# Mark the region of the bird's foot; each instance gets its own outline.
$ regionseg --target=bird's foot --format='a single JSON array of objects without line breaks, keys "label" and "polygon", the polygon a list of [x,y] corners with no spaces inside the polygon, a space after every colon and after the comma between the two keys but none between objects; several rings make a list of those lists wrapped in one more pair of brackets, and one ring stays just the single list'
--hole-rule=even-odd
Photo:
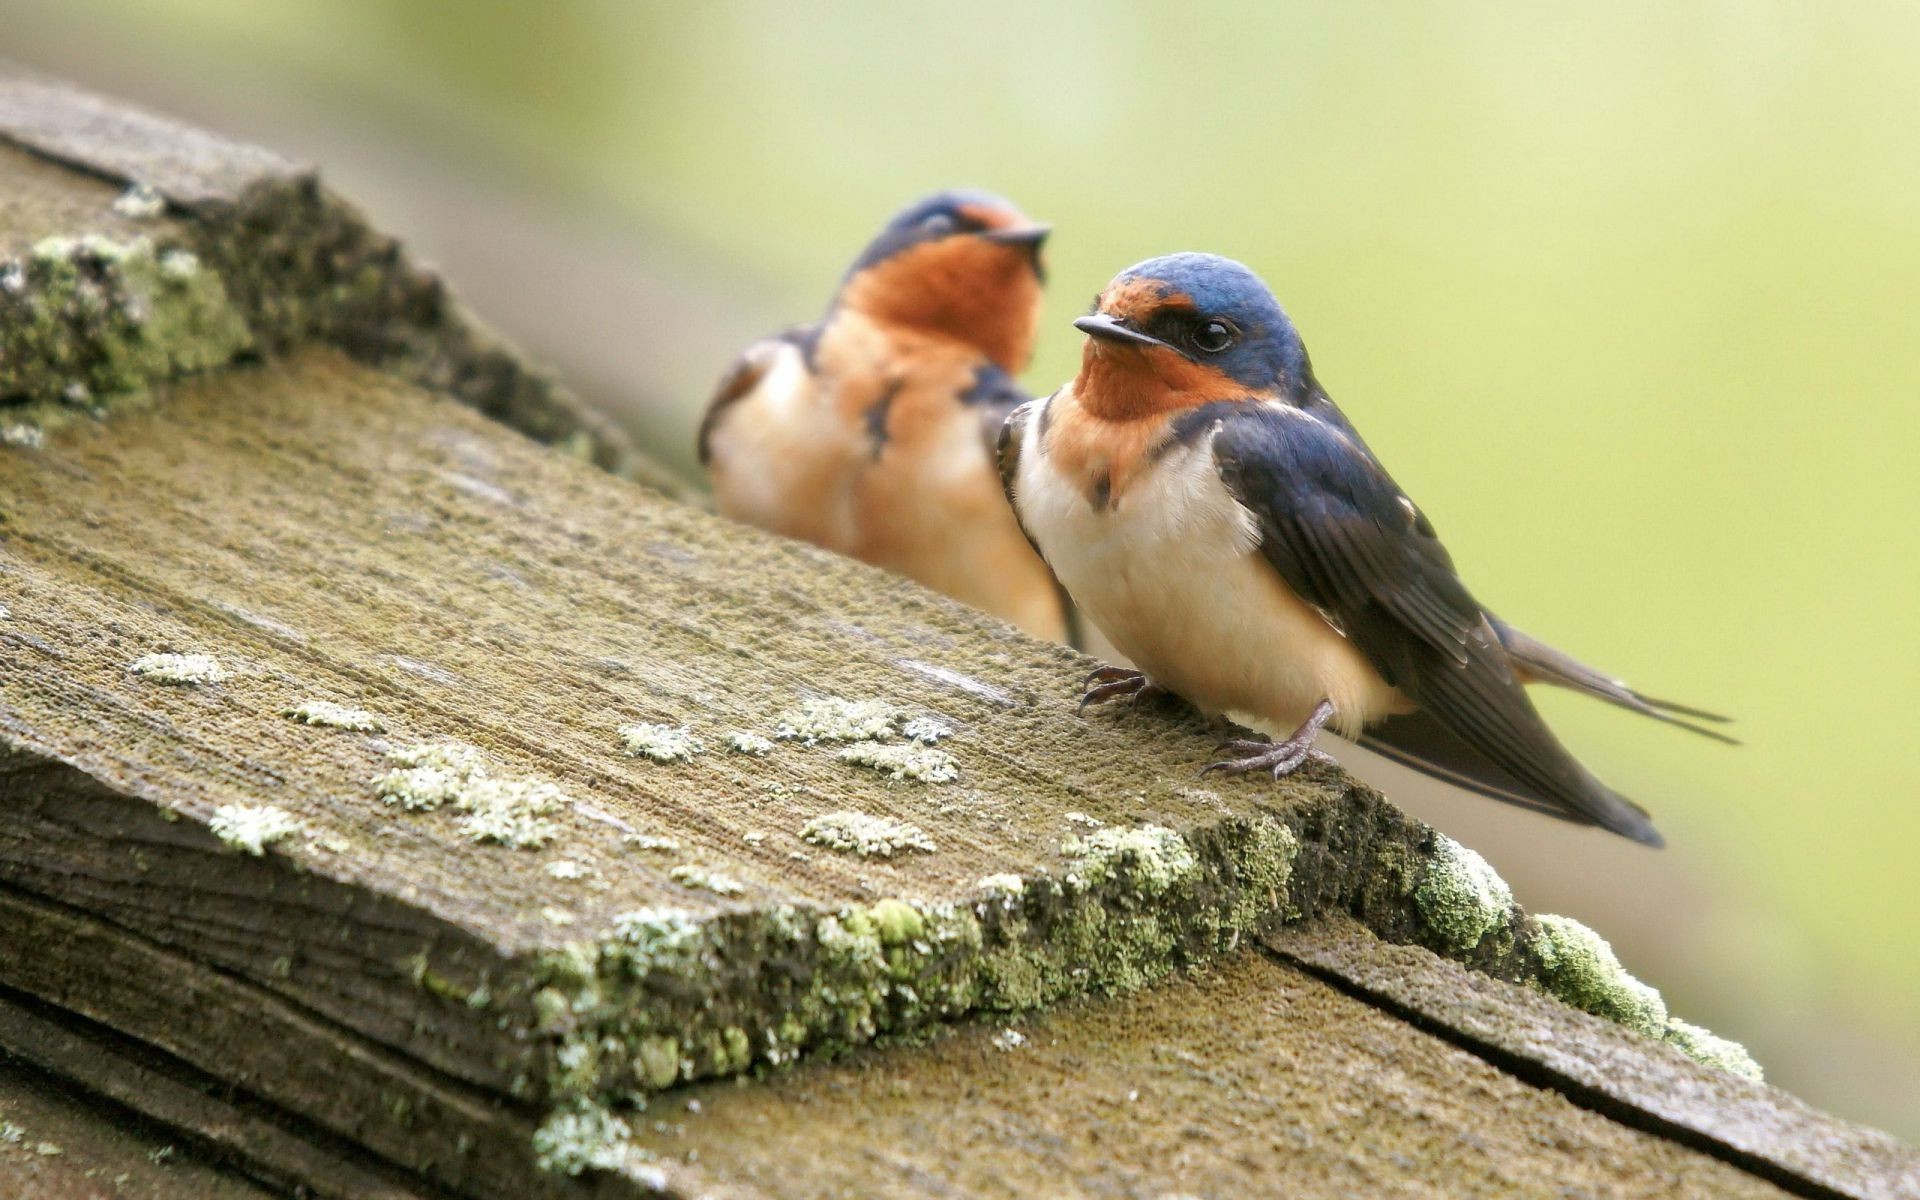
[{"label": "bird's foot", "polygon": [[1126,696],[1136,707],[1141,701],[1166,694],[1166,689],[1150,681],[1145,674],[1136,670],[1114,666],[1103,666],[1090,673],[1083,681],[1083,692],[1076,711],[1083,711],[1088,705],[1101,703]]},{"label": "bird's foot", "polygon": [[1307,720],[1289,738],[1279,741],[1234,739],[1224,742],[1215,748],[1213,754],[1230,756],[1212,762],[1200,771],[1201,776],[1217,771],[1231,776],[1267,769],[1276,780],[1295,771],[1309,761],[1333,762],[1332,756],[1313,747],[1321,729],[1333,714],[1333,705],[1323,700]]}]

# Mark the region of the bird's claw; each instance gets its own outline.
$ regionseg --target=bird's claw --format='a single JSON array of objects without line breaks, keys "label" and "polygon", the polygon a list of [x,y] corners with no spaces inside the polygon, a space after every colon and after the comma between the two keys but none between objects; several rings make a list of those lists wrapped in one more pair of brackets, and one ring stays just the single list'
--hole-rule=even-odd
[{"label": "bird's claw", "polygon": [[1076,712],[1083,712],[1088,705],[1101,703],[1120,697],[1128,697],[1136,707],[1142,700],[1165,694],[1165,689],[1149,680],[1145,674],[1136,670],[1113,666],[1103,666],[1089,673],[1083,681],[1084,690],[1077,706]]},{"label": "bird's claw", "polygon": [[1277,780],[1297,770],[1310,761],[1333,762],[1332,756],[1313,747],[1310,739],[1290,739],[1278,742],[1229,741],[1214,752],[1228,751],[1242,756],[1213,762],[1202,768],[1199,774],[1201,778],[1215,771],[1230,775],[1237,775],[1265,769]]},{"label": "bird's claw", "polygon": [[1333,715],[1334,708],[1330,701],[1322,700],[1292,736],[1280,741],[1235,739],[1226,741],[1215,748],[1214,754],[1236,755],[1209,764],[1201,769],[1198,776],[1203,777],[1215,771],[1230,775],[1237,775],[1264,769],[1276,780],[1295,771],[1310,761],[1333,762],[1331,756],[1313,747],[1322,728]]}]

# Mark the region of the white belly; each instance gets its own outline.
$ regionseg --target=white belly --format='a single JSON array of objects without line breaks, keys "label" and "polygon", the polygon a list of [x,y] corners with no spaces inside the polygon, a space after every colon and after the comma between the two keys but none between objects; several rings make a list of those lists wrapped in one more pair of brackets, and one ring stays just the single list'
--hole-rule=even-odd
[{"label": "white belly", "polygon": [[1335,703],[1335,729],[1355,734],[1365,723],[1406,707],[1400,696],[1316,610],[1296,597],[1259,553],[1256,520],[1229,494],[1215,467],[1209,438],[1172,450],[1103,512],[1041,455],[1037,428],[1030,427],[1016,492],[1020,516],[1072,598],[1112,644],[1152,678],[1208,712],[1245,715],[1281,731],[1290,731],[1324,698]]}]

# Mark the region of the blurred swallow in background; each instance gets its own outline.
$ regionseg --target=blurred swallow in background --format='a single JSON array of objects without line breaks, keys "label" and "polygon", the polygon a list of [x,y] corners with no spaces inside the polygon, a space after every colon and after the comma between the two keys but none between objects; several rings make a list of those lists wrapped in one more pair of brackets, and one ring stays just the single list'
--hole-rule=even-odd
[{"label": "blurred swallow in background", "polygon": [[1005,503],[994,465],[994,443],[1009,411],[1030,398],[1013,381],[1030,359],[1042,296],[1041,249],[1048,232],[1002,198],[970,190],[931,195],[898,214],[854,262],[821,321],[789,330],[750,345],[724,377],[699,429],[699,450],[722,514],[868,561],[1004,618],[1037,637],[1067,639],[1066,599]]},{"label": "blurred swallow in background", "polygon": [[1301,337],[1261,280],[1243,265],[1191,252],[1153,259],[1119,274],[1076,326],[1088,334],[1079,376],[1053,395],[1020,407],[1002,432],[1000,471],[1020,521],[1081,610],[1141,672],[1107,666],[1090,676],[1083,703],[1170,690],[1210,714],[1241,713],[1294,733],[1280,741],[1228,741],[1208,771],[1288,773],[1307,760],[1323,725],[1421,771],[1482,794],[1656,846],[1663,843],[1644,810],[1602,784],[1560,745],[1523,687],[1534,680],[1560,685],[1724,741],[1734,740],[1679,718],[1722,721],[1722,717],[1644,696],[1503,623],[1470,595],[1428,519],[1396,484],[1315,379]]}]

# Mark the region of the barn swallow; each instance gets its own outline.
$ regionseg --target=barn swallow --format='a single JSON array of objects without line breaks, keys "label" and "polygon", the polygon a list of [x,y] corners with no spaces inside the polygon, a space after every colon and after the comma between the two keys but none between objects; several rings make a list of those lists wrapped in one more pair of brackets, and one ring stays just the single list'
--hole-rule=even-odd
[{"label": "barn swallow", "polygon": [[884,567],[996,615],[1041,638],[1066,640],[1068,617],[1061,590],[1022,533],[1004,499],[994,467],[994,443],[1009,411],[1030,398],[1013,380],[1030,359],[1042,297],[1042,247],[1049,231],[1000,197],[973,191],[948,191],[924,199],[895,216],[847,271],[823,319],[753,343],[736,361],[719,386],[699,431],[699,451],[722,514]]},{"label": "barn swallow", "polygon": [[1644,810],[1602,784],[1561,745],[1532,705],[1525,684],[1554,683],[1730,743],[1732,739],[1681,718],[1722,722],[1725,718],[1645,696],[1505,624],[1470,595],[1429,520],[1390,476],[1315,378],[1301,338],[1264,283],[1245,266],[1216,256],[1188,253],[1153,259],[1119,274],[1075,326],[1088,335],[1078,376],[1050,397],[1021,406],[1008,420],[999,449],[1003,482],[1023,526],[1080,609],[1140,671],[1106,667],[1090,675],[1082,704],[1169,690],[1210,714],[1245,714],[1294,733],[1280,741],[1228,741],[1206,771],[1288,773],[1319,753],[1312,746],[1323,725],[1419,770],[1492,797],[1657,846],[1663,843]]}]

